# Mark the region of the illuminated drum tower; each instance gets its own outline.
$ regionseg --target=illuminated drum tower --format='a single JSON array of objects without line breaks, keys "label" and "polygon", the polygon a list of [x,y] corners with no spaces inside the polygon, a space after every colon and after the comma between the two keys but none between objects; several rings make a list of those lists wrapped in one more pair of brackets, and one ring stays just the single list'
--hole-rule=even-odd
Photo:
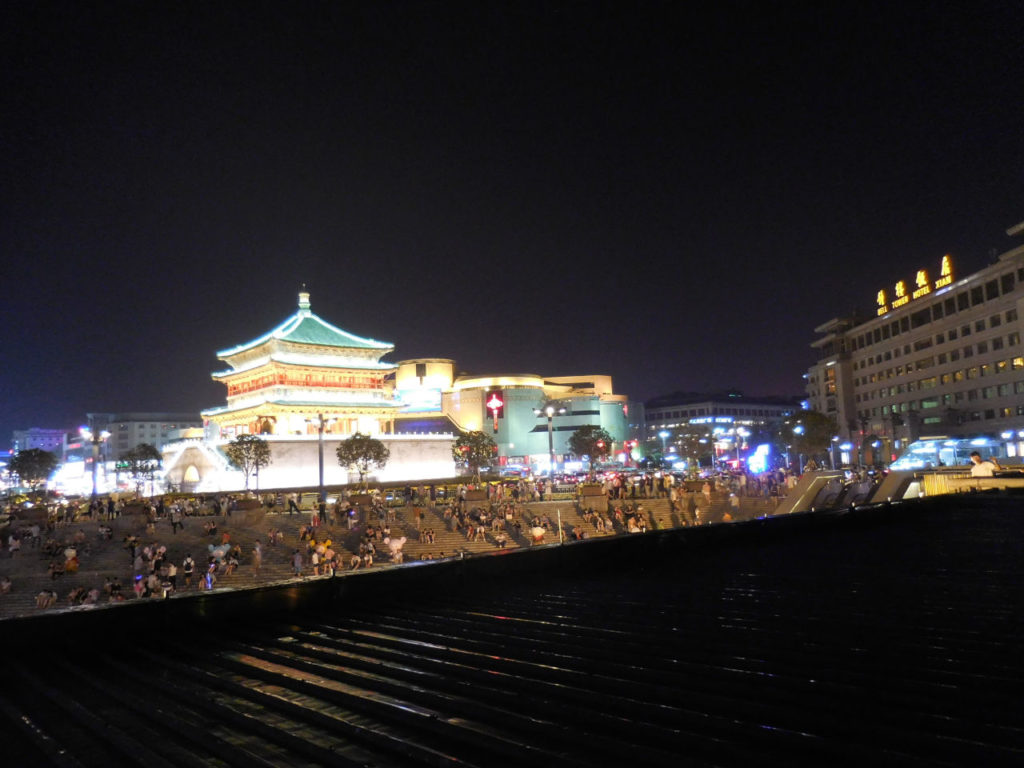
[{"label": "illuminated drum tower", "polygon": [[253,341],[216,353],[230,368],[212,375],[227,386],[227,402],[225,406],[204,411],[201,416],[219,429],[219,437],[229,439],[241,434],[259,434],[280,436],[317,434],[322,425],[326,434],[347,435],[357,432],[376,435],[394,432],[394,418],[400,407],[394,400],[391,384],[385,378],[398,367],[380,359],[394,349],[392,344],[356,336],[334,326],[311,312],[308,292],[299,293],[298,311],[274,329]]}]

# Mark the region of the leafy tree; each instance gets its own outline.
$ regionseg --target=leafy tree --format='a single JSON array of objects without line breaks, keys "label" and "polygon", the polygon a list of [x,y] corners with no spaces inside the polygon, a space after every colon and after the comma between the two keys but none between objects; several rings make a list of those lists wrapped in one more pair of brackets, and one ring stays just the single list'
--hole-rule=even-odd
[{"label": "leafy tree", "polygon": [[390,450],[379,440],[357,432],[339,444],[336,452],[339,464],[348,469],[354,468],[359,473],[359,483],[366,487],[364,480],[365,476],[373,469],[382,468],[387,464],[390,456]]},{"label": "leafy tree", "polygon": [[603,457],[610,455],[613,439],[607,431],[595,425],[582,425],[569,438],[567,443],[570,451],[578,457],[588,456],[590,463],[590,478],[594,475],[595,464]]},{"label": "leafy tree", "polygon": [[35,489],[46,482],[58,466],[59,460],[55,454],[36,448],[19,451],[10,461],[8,467],[9,472],[17,475],[24,482]]},{"label": "leafy tree", "polygon": [[146,481],[152,482],[162,460],[161,454],[152,444],[141,443],[130,450],[121,455],[120,460],[124,463],[126,470],[136,483],[136,492],[140,494]]},{"label": "leafy tree", "polygon": [[245,489],[249,490],[249,477],[254,472],[258,473],[260,468],[269,464],[271,460],[271,453],[269,445],[266,440],[255,435],[241,434],[225,446],[224,451],[230,463],[235,467],[243,472],[245,479]]},{"label": "leafy tree", "polygon": [[480,467],[489,466],[494,460],[497,449],[497,445],[489,435],[479,431],[462,432],[455,442],[452,450],[455,461],[464,461],[473,473],[478,483],[480,482]]},{"label": "leafy tree", "polygon": [[832,418],[815,411],[806,411],[802,410],[793,415],[782,424],[779,437],[782,444],[791,446],[791,452],[798,455],[819,456],[826,453],[831,445],[832,437],[838,433],[838,426]]}]

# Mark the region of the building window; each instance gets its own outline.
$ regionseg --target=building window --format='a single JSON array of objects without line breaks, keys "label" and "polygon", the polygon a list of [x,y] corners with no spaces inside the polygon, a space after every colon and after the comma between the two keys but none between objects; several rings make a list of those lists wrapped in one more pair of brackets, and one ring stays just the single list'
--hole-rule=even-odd
[{"label": "building window", "polygon": [[1005,321],[1008,323],[1017,321],[1018,316],[1017,309],[1010,309],[1005,314]]},{"label": "building window", "polygon": [[978,306],[984,302],[983,288],[980,285],[971,289],[970,293],[971,297],[971,306]]},{"label": "building window", "polygon": [[988,352],[988,345],[987,341],[982,341],[977,344],[977,350],[978,354],[984,354]]},{"label": "building window", "polygon": [[998,298],[999,292],[998,280],[993,279],[985,284],[985,289],[986,299],[990,300]]},{"label": "building window", "polygon": [[996,337],[991,340],[992,350],[995,351],[1003,349],[1004,345],[1002,337]]},{"label": "building window", "polygon": [[983,399],[992,399],[995,395],[995,387],[984,387],[981,391]]},{"label": "building window", "polygon": [[1000,278],[1002,294],[1004,295],[1011,293],[1014,287],[1014,275],[1012,272],[1005,274]]},{"label": "building window", "polygon": [[968,380],[979,378],[979,369],[976,365],[967,369],[967,374],[966,376]]},{"label": "building window", "polygon": [[973,356],[973,349],[971,346],[963,347],[963,358],[969,358]]},{"label": "building window", "polygon": [[1007,343],[1012,346],[1013,345],[1020,345],[1020,336],[1019,332],[1014,332],[1009,334],[1007,338]]},{"label": "building window", "polygon": [[957,307],[958,311],[963,311],[969,309],[970,303],[968,295],[966,291],[957,295],[956,299],[957,301]]},{"label": "building window", "polygon": [[974,327],[975,332],[981,332],[985,330],[985,320],[981,319],[976,321]]},{"label": "building window", "polygon": [[988,321],[988,326],[991,328],[998,327],[1001,323],[1001,317],[998,313],[990,317]]}]

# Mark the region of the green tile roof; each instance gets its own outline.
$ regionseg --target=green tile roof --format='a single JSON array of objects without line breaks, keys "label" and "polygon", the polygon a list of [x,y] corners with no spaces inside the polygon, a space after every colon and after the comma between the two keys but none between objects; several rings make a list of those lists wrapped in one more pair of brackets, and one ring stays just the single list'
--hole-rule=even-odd
[{"label": "green tile roof", "polygon": [[379,350],[383,353],[394,349],[393,344],[357,336],[334,326],[311,312],[307,294],[301,292],[298,311],[278,326],[266,334],[251,341],[217,353],[219,358],[228,357],[259,346],[272,339],[302,344],[351,349],[362,349]]}]

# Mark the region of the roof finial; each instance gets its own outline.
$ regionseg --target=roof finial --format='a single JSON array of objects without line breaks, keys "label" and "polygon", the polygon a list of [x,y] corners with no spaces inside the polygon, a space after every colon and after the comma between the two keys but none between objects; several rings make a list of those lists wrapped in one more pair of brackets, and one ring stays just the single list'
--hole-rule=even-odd
[{"label": "roof finial", "polygon": [[300,310],[310,310],[310,305],[309,294],[306,290],[305,284],[303,284],[302,289],[299,294],[299,299],[298,304]]}]

